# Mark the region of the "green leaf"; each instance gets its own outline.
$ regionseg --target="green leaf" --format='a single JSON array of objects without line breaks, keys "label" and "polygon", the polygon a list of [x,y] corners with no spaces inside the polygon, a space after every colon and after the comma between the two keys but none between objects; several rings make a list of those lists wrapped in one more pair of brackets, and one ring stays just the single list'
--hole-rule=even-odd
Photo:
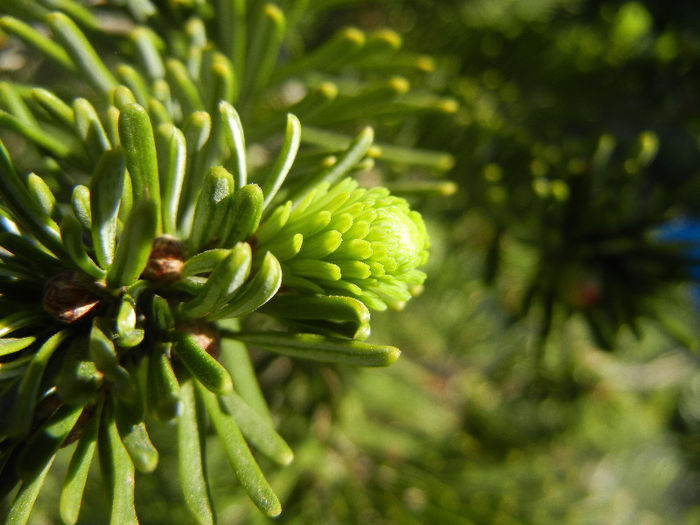
[{"label": "green leaf", "polygon": [[72,108],[49,90],[42,88],[32,88],[31,93],[33,98],[45,111],[59,122],[72,129],[74,125],[74,112]]},{"label": "green leaf", "polygon": [[[438,170],[442,172],[450,170],[454,165],[454,157],[448,153],[412,148],[403,147],[382,143],[373,145],[371,152],[375,156],[394,163],[413,166],[419,166]],[[302,142],[315,146],[319,146],[333,150],[345,149],[352,143],[352,138],[342,134],[310,126],[304,125],[302,135]]]},{"label": "green leaf", "polygon": [[231,58],[233,65],[233,69],[241,79],[246,65],[247,29],[246,0],[215,0],[217,40],[220,44],[220,48],[225,55]]},{"label": "green leaf", "polygon": [[250,270],[252,258],[251,247],[246,243],[238,243],[227,257],[217,265],[196,297],[189,301],[184,303],[179,313],[188,318],[198,318],[203,317],[221,307],[243,284],[248,277]]},{"label": "green leaf", "polygon": [[25,480],[22,484],[19,491],[13,501],[9,513],[4,525],[23,525],[27,523],[32,509],[46,477],[55,457],[54,455],[40,473],[30,480]]},{"label": "green leaf", "polygon": [[93,12],[82,2],[78,0],[43,0],[42,3],[47,5],[57,11],[63,11],[80,25],[91,30],[95,30],[99,29],[99,25]]},{"label": "green leaf", "polygon": [[60,159],[64,159],[73,156],[75,152],[71,144],[65,141],[66,135],[61,135],[47,134],[44,130],[29,123],[5,111],[0,110],[0,126],[11,130],[21,135],[41,149],[47,150],[52,155]]},{"label": "green leaf", "polygon": [[106,97],[117,84],[114,78],[84,34],[69,17],[59,12],[54,12],[47,16],[46,21],[59,42],[68,54],[78,70],[82,72],[97,91]]},{"label": "green leaf", "polygon": [[181,275],[182,278],[193,276],[198,274],[211,272],[214,268],[230,254],[231,250],[220,248],[201,252],[191,257],[185,262]]},{"label": "green leaf", "polygon": [[143,107],[134,103],[126,105],[121,111],[118,122],[118,131],[122,146],[126,167],[130,175],[134,201],[137,202],[142,199],[149,199],[156,208],[156,231],[159,235],[161,230],[160,189],[156,147],[151,121],[147,113]]},{"label": "green leaf", "polygon": [[265,244],[264,248],[274,254],[278,261],[283,262],[293,258],[297,256],[301,250],[304,244],[304,236],[300,233],[294,233],[296,234],[280,236],[273,241]]},{"label": "green leaf", "polygon": [[68,335],[68,331],[64,330],[56,333],[44,342],[35,355],[29,365],[22,379],[14,409],[9,435],[20,438],[27,435],[30,429],[40,384],[45,369],[51,356]]},{"label": "green leaf", "polygon": [[147,403],[150,411],[158,420],[165,422],[172,420],[181,412],[180,387],[171,363],[171,343],[156,343],[148,357]]},{"label": "green leaf", "polygon": [[261,312],[281,318],[300,321],[322,321],[327,329],[335,329],[344,335],[348,335],[353,338],[360,338],[367,335],[369,331],[370,313],[367,307],[359,300],[344,296],[312,296],[287,293],[277,295],[260,310]]},{"label": "green leaf", "polygon": [[381,28],[370,33],[367,38],[366,43],[360,54],[363,59],[380,57],[385,60],[388,54],[392,60],[397,57],[393,54],[401,48],[402,44],[401,37],[398,33],[391,29],[385,28]]},{"label": "green leaf", "polygon": [[153,240],[156,236],[157,231],[158,209],[153,201],[144,199],[134,205],[124,226],[116,251],[113,263],[108,272],[106,278],[107,287],[118,288],[132,284],[136,281],[146,266],[151,250]]},{"label": "green leaf", "polygon": [[138,525],[138,520],[134,506],[135,470],[131,458],[120,438],[115,419],[115,411],[112,400],[108,396],[103,409],[102,420],[99,430],[98,445],[100,468],[103,480],[107,490],[107,496],[111,504],[110,525]]},{"label": "green leaf", "polygon": [[119,64],[116,68],[116,72],[119,79],[134,95],[137,102],[145,107],[148,103],[150,90],[140,73],[134,68],[127,64]]},{"label": "green leaf", "polygon": [[124,175],[124,186],[122,192],[118,218],[123,222],[125,222],[132,210],[134,202],[133,199],[133,189],[130,175],[127,170]]},{"label": "green leaf", "polygon": [[185,134],[172,124],[163,124],[157,129],[156,138],[160,184],[162,203],[162,212],[163,232],[171,235],[175,233],[180,198],[186,171],[187,157]]},{"label": "green leaf", "polygon": [[73,189],[71,200],[72,209],[75,216],[79,221],[81,225],[86,231],[90,231],[92,227],[92,213],[90,203],[90,192],[89,188],[83,185],[76,185]]},{"label": "green leaf", "polygon": [[55,269],[66,267],[66,262],[55,258],[26,237],[8,232],[0,232],[0,245],[8,251],[12,253],[13,259],[8,258],[4,259],[6,265],[9,260],[15,260],[20,263],[29,267],[35,272],[39,272],[43,273],[44,269],[49,268]]},{"label": "green leaf", "polygon": [[136,26],[131,32],[129,36],[133,42],[138,56],[141,62],[143,70],[147,73],[152,81],[165,78],[165,68],[161,56],[160,51],[164,46],[163,42],[153,31],[146,27],[140,26]]},{"label": "green leaf", "polygon": [[4,338],[0,339],[0,356],[10,355],[10,354],[18,352],[29,346],[36,340],[36,336],[27,336],[19,338]]},{"label": "green leaf", "polygon": [[293,357],[323,362],[346,364],[360,366],[387,366],[396,361],[401,353],[399,349],[391,346],[377,345],[361,342],[329,338],[314,334],[293,334],[278,332],[247,332],[233,333],[225,332],[224,335],[246,343],[262,349]]},{"label": "green leaf", "polygon": [[206,157],[205,147],[212,131],[212,124],[210,114],[200,111],[192,114],[186,121],[183,127],[183,133],[185,137],[187,156],[186,176],[184,181],[179,204],[178,228],[185,235],[189,234],[196,201],[199,194],[206,171],[203,165]]},{"label": "green leaf", "polygon": [[281,513],[281,504],[269,485],[252,455],[233,417],[228,414],[223,410],[218,397],[204,388],[200,384],[194,383],[202,397],[207,411],[224,448],[230,464],[241,484],[258,508],[273,518]]},{"label": "green leaf", "polygon": [[65,253],[59,236],[58,229],[53,221],[34,204],[24,183],[17,173],[4,144],[0,140],[0,195],[6,208],[11,214],[13,219],[30,232],[53,253],[59,256]]},{"label": "green leaf", "polygon": [[306,237],[299,253],[300,258],[311,259],[322,259],[336,251],[343,241],[343,236],[338,230],[329,230],[313,236],[313,237]]},{"label": "green leaf", "polygon": [[114,106],[121,112],[130,104],[138,104],[135,96],[131,90],[127,86],[119,85],[113,90],[111,94],[113,101]]},{"label": "green leaf", "polygon": [[295,76],[301,73],[316,70],[324,71],[345,63],[349,62],[356,53],[364,46],[366,39],[365,35],[360,29],[349,27],[340,30],[319,47],[276,69],[272,76],[272,81],[278,81]]},{"label": "green leaf", "polygon": [[61,235],[65,248],[73,262],[83,271],[94,278],[99,280],[103,278],[105,274],[104,270],[98,267],[88,256],[85,248],[82,242],[83,230],[79,221],[72,214],[65,214],[61,223]]},{"label": "green leaf", "polygon": [[362,261],[346,260],[335,260],[334,262],[340,267],[342,276],[345,279],[358,279],[360,280],[369,278],[372,274],[372,270],[370,266]]},{"label": "green leaf", "polygon": [[[202,19],[192,17],[183,26],[185,34],[187,35],[187,40],[190,47],[190,53],[192,53],[192,49],[200,51],[204,48],[208,48],[209,46],[207,31],[207,27]],[[188,70],[196,77],[199,55],[194,56],[190,54],[188,58],[194,63],[188,66]]]},{"label": "green leaf", "polygon": [[96,323],[93,323],[89,340],[89,353],[98,369],[104,374],[107,379],[113,383],[113,388],[120,397],[127,399],[133,399],[136,394],[135,386],[130,375],[120,364],[112,342],[98,327]]},{"label": "green leaf", "polygon": [[[28,311],[20,311],[5,316],[0,319],[0,337],[6,336],[14,331],[30,325],[38,321],[41,321],[44,316],[40,313]],[[1,242],[0,246],[4,246]]]},{"label": "green leaf", "polygon": [[177,332],[174,336],[174,344],[173,348],[178,356],[193,376],[203,385],[208,389],[214,392],[221,393],[227,393],[232,391],[233,387],[230,375],[226,369],[200,346],[193,335],[181,332]]},{"label": "green leaf", "polygon": [[74,99],[73,105],[74,117],[74,125],[78,135],[82,140],[89,157],[93,161],[99,159],[103,152],[112,148],[109,140],[96,111],[92,104],[86,99],[82,98]]},{"label": "green leaf", "polygon": [[119,306],[116,317],[116,338],[114,341],[118,346],[128,348],[136,346],[142,342],[144,338],[144,329],[136,327],[137,318],[135,301],[136,303],[136,299],[131,297],[128,293],[124,293],[121,297]]},{"label": "green leaf", "polygon": [[39,127],[39,123],[23,98],[26,94],[20,87],[5,81],[0,81],[0,101],[2,105],[10,113],[34,128]]},{"label": "green leaf", "polygon": [[154,97],[149,97],[147,101],[147,109],[155,126],[159,126],[165,124],[173,124],[173,117],[163,103]]},{"label": "green leaf", "polygon": [[451,170],[455,163],[455,158],[450,154],[445,152],[403,147],[383,143],[381,144],[376,144],[376,156],[386,161],[402,165],[430,168],[443,172]]},{"label": "green leaf", "polygon": [[72,525],[76,523],[78,519],[89,470],[95,451],[102,410],[102,403],[99,403],[91,414],[88,422],[83,429],[82,434],[74,451],[67,469],[61,490],[59,505],[60,515],[64,523]]},{"label": "green leaf", "polygon": [[372,114],[380,116],[409,114],[414,113],[415,109],[406,103],[410,86],[409,82],[404,78],[399,76],[393,76],[364,84],[361,89],[357,90],[349,97],[338,97],[325,112],[317,114],[314,119],[314,123],[335,125],[339,122],[351,121],[361,119],[368,114]]},{"label": "green leaf", "polygon": [[90,209],[92,214],[91,223],[91,236],[96,259],[99,265],[106,270],[110,268],[113,261],[116,241],[118,212],[124,187],[125,167],[123,155],[120,150],[111,150],[103,153],[98,162],[90,182]]},{"label": "green leaf", "polygon": [[4,16],[0,18],[0,27],[7,32],[14,35],[19,38],[28,45],[39,51],[41,55],[55,62],[70,71],[74,71],[76,69],[71,58],[62,47],[29,25],[16,18],[9,16]]},{"label": "green leaf", "polygon": [[245,143],[244,133],[240,118],[237,112],[232,105],[225,101],[220,101],[219,108],[224,123],[225,135],[230,151],[234,167],[233,171],[236,183],[236,187],[241,188],[247,184],[247,173]]},{"label": "green leaf", "polygon": [[284,141],[277,160],[274,166],[272,167],[265,184],[263,191],[265,198],[263,205],[263,209],[267,208],[283,183],[294,161],[300,144],[301,134],[301,125],[296,116],[288,113]]},{"label": "green leaf", "polygon": [[263,192],[257,184],[248,184],[237,190],[233,197],[233,201],[230,210],[226,220],[231,227],[226,236],[220,244],[225,247],[229,247],[238,242],[247,241],[256,231],[260,222],[263,210]]},{"label": "green leaf", "polygon": [[196,111],[203,111],[205,107],[196,84],[194,82],[190,76],[184,64],[178,60],[171,58],[166,61],[165,67],[168,81],[183,109],[183,113],[186,115]]},{"label": "green leaf", "polygon": [[88,338],[82,336],[73,339],[64,354],[58,376],[55,381],[58,396],[66,403],[84,405],[94,400],[98,390],[103,384],[103,375],[97,368],[94,362],[90,359],[88,347]]},{"label": "green leaf", "polygon": [[270,459],[283,466],[289,465],[292,461],[294,456],[292,451],[267,418],[259,414],[245,402],[245,400],[235,393],[220,397],[226,409],[236,422],[247,441]]},{"label": "green leaf", "polygon": [[22,449],[18,458],[17,469],[21,479],[30,480],[40,473],[47,463],[51,461],[60,446],[65,440],[75,425],[83,409],[81,406],[64,404],[55,411],[46,422],[35,432],[31,436]]},{"label": "green leaf", "polygon": [[255,21],[252,33],[252,37],[246,58],[246,66],[241,93],[241,100],[245,103],[258,92],[260,87],[265,85],[271,74],[275,65],[278,53],[284,37],[286,28],[286,22],[284,14],[279,7],[271,3],[262,5]]},{"label": "green leaf", "polygon": [[[326,182],[332,185],[336,183],[356,164],[366,155],[372,144],[374,137],[374,133],[371,127],[366,127],[357,135],[338,159],[337,162],[330,167],[315,175],[303,183],[293,194],[295,198],[303,197],[306,192],[322,182]],[[307,133],[306,126],[302,134],[302,141]]]},{"label": "green leaf", "polygon": [[191,152],[201,151],[204,147],[209,139],[212,125],[211,118],[208,112],[200,111],[196,111],[191,114],[185,122],[183,128],[183,132],[186,138],[187,150]]},{"label": "green leaf", "polygon": [[[256,413],[271,425],[273,424],[270,412],[259,384],[258,379],[246,347],[243,343],[230,339],[222,338],[220,360],[229,371],[237,392]],[[237,319],[227,319],[220,322],[218,326],[238,331],[239,323]]]},{"label": "green leaf", "polygon": [[208,320],[216,320],[228,317],[238,317],[255,311],[271,299],[278,290],[282,281],[282,270],[279,262],[272,253],[267,252],[260,267],[254,277],[247,282],[229,302],[226,306],[207,316]]},{"label": "green leaf", "polygon": [[366,260],[373,256],[374,253],[372,244],[368,241],[363,239],[351,239],[343,242],[333,253],[333,260]]},{"label": "green leaf", "polygon": [[234,178],[227,170],[220,166],[213,166],[208,172],[204,180],[196,206],[189,238],[190,252],[196,253],[213,239],[226,234],[221,231],[224,220],[228,213],[234,191]]},{"label": "green leaf", "polygon": [[134,299],[125,293],[121,296],[119,306],[116,317],[116,336],[121,337],[125,336],[136,327],[136,308]]},{"label": "green leaf", "polygon": [[[129,455],[136,470],[143,473],[149,473],[154,471],[158,464],[159,456],[158,452],[152,443],[147,432],[145,424],[143,420],[143,413],[139,406],[136,410],[132,403],[125,403],[119,400],[115,400],[116,406],[115,417],[120,438]],[[140,405],[141,401],[139,398],[136,403]]]},{"label": "green leaf", "polygon": [[338,266],[330,262],[313,259],[293,259],[286,263],[292,271],[295,276],[307,277],[320,280],[335,281],[341,279],[341,272]]},{"label": "green leaf", "polygon": [[152,302],[152,308],[153,320],[158,330],[163,336],[167,336],[175,328],[175,324],[171,309],[167,300],[159,295],[154,295]]},{"label": "green leaf", "polygon": [[219,52],[211,53],[210,77],[208,80],[209,87],[208,92],[208,102],[207,106],[211,113],[215,113],[219,102],[223,100],[228,101],[234,101],[238,95],[239,86],[235,71],[230,61],[227,56]]},{"label": "green leaf", "polygon": [[205,464],[202,456],[203,442],[200,427],[194,387],[194,380],[190,379],[183,382],[180,389],[180,397],[182,405],[182,409],[177,421],[178,457],[179,476],[185,502],[200,525],[213,525],[214,519],[206,481]]},{"label": "green leaf", "polygon": [[30,173],[27,177],[27,187],[36,204],[42,211],[46,215],[55,220],[57,214],[56,199],[50,188],[43,179],[34,173]]}]

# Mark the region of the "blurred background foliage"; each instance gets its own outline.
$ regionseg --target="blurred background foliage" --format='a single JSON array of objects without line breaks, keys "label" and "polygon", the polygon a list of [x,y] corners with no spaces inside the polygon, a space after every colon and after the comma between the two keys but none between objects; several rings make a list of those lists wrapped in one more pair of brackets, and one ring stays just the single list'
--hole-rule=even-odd
[{"label": "blurred background foliage", "polygon": [[[389,26],[402,35],[404,48],[422,55],[432,72],[419,80],[454,104],[449,111],[401,115],[397,143],[450,151],[457,161],[448,176],[460,186],[457,193],[447,198],[417,198],[433,235],[426,291],[399,316],[375,316],[374,338],[398,345],[405,352],[397,364],[384,370],[356,370],[308,364],[259,353],[255,366],[281,432],[297,455],[293,465],[269,475],[284,507],[279,523],[370,524],[694,524],[700,522],[700,391],[698,307],[691,294],[693,257],[687,242],[700,244],[697,227],[683,243],[674,242],[673,225],[700,215],[700,14],[694,1],[609,2],[574,0],[333,1],[313,3],[288,38],[286,52],[300,54],[347,25],[372,30]],[[140,479],[137,506],[145,524],[186,523],[173,465],[164,463],[155,475]],[[216,442],[210,442],[210,470],[220,523],[266,523],[237,490]],[[61,478],[58,471],[42,493],[33,521],[48,524]],[[87,497],[81,523],[100,523],[102,494],[93,486],[94,497]],[[168,427],[153,439],[166,456]],[[413,180],[435,176],[416,171]]]}]

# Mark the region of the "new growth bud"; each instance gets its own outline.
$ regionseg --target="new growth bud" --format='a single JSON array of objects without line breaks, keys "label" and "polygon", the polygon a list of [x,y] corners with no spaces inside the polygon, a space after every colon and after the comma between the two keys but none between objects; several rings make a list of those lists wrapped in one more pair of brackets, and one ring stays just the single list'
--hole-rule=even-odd
[{"label": "new growth bud", "polygon": [[379,310],[388,308],[399,309],[411,298],[410,290],[422,284],[426,276],[417,268],[427,262],[429,241],[425,226],[419,213],[411,210],[406,200],[392,195],[384,188],[363,189],[352,179],[346,179],[333,187],[326,183],[320,184],[295,203],[289,202],[277,208],[259,230],[257,235],[259,253],[271,252],[282,262],[284,286],[309,292],[353,296],[365,303],[368,307]]}]

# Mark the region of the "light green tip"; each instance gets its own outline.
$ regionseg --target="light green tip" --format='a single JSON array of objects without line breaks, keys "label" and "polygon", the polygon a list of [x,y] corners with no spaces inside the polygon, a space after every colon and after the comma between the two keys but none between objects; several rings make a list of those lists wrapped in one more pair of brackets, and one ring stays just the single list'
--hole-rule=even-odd
[{"label": "light green tip", "polygon": [[[391,195],[386,188],[363,189],[350,178],[332,186],[327,183],[319,184],[298,202],[291,214],[272,213],[270,220],[278,221],[275,235],[258,236],[261,241],[259,249],[268,250],[284,260],[286,268],[284,276],[290,287],[300,277],[330,294],[350,295],[357,298],[373,309],[399,308],[412,297],[410,290],[423,283],[425,274],[415,269],[426,263],[428,257],[429,239],[421,214],[412,210],[405,199]],[[283,248],[282,240],[298,234],[303,235],[303,244],[300,251],[292,257]],[[323,214],[331,218],[322,223],[313,220]],[[262,224],[261,230],[269,230],[269,226]],[[335,242],[326,242],[333,234]]]}]

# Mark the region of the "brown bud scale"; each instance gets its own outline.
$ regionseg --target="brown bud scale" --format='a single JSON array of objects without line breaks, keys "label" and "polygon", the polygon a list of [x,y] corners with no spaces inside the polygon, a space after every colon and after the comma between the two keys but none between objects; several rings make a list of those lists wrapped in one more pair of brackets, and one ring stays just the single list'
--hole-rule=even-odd
[{"label": "brown bud scale", "polygon": [[100,298],[93,292],[95,285],[91,278],[77,271],[70,270],[61,273],[50,279],[45,285],[42,303],[44,310],[61,322],[72,324],[84,318],[95,311],[100,302]]},{"label": "brown bud scale", "polygon": [[150,256],[145,270],[142,275],[143,278],[153,281],[171,281],[176,280],[180,277],[184,264],[184,251],[181,242],[174,237],[167,235],[163,235],[154,240]]}]

